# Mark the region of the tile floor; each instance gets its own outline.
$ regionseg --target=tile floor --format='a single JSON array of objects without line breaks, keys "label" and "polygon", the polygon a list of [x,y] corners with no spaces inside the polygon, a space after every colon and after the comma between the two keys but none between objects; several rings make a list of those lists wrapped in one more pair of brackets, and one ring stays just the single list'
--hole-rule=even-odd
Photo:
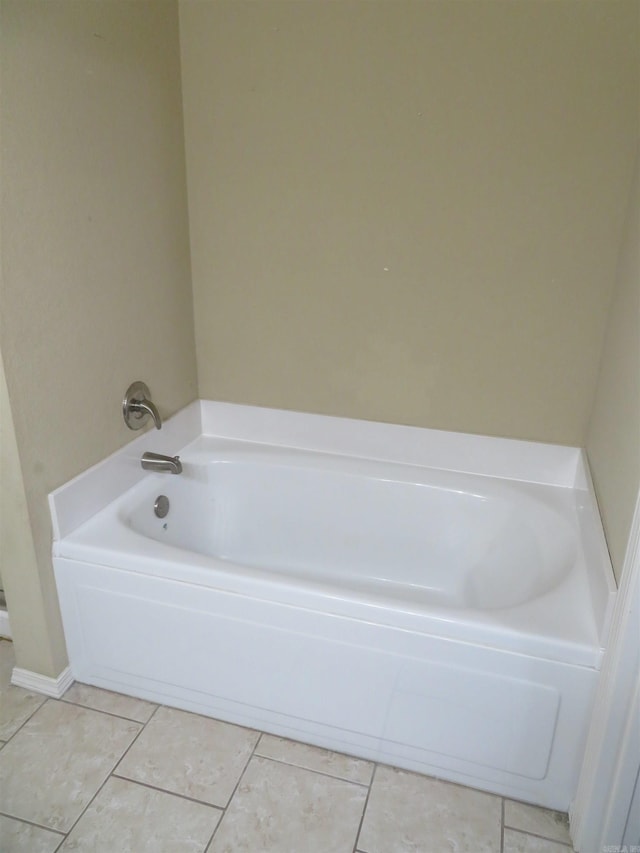
[{"label": "tile floor", "polygon": [[61,700],[48,699],[9,684],[14,659],[12,643],[0,640],[0,850],[5,853],[47,853],[75,851],[101,853],[367,853],[571,853],[566,816],[449,783],[301,744],[189,713],[74,683]]}]

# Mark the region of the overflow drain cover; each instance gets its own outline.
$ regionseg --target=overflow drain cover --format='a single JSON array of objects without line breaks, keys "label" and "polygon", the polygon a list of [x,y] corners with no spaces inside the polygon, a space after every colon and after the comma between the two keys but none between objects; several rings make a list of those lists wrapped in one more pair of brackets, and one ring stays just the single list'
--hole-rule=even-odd
[{"label": "overflow drain cover", "polygon": [[167,515],[169,511],[170,505],[169,499],[164,495],[159,495],[156,500],[154,506],[154,511],[157,517],[163,518]]}]

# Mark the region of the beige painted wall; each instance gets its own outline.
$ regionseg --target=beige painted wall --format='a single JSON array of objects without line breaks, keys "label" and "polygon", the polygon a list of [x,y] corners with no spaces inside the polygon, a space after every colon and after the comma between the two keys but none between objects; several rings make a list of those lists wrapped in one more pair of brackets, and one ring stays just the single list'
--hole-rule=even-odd
[{"label": "beige painted wall", "polygon": [[613,302],[610,311],[597,389],[586,446],[614,569],[619,580],[624,559],[635,505],[640,488],[640,148],[617,271]]},{"label": "beige painted wall", "polygon": [[[123,393],[133,379],[145,379],[162,414],[169,415],[197,397],[181,104],[177,6],[174,2],[128,3],[10,0],[1,6],[2,138],[2,288],[0,292],[0,340],[38,568],[25,565],[3,566],[19,666],[57,677],[66,661],[50,559],[51,538],[46,493],[135,437],[123,424],[120,408]],[[41,589],[41,608],[33,606],[28,589]],[[20,581],[12,583],[6,572],[23,573]]]},{"label": "beige painted wall", "polygon": [[638,2],[467,2],[403,0],[392,2],[182,1],[179,7],[199,389],[202,397],[580,445],[585,439],[638,132]]}]

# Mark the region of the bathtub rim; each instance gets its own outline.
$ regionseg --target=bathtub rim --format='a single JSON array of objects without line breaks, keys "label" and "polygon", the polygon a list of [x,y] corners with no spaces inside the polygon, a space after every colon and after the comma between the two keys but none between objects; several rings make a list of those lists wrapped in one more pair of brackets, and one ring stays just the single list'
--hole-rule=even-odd
[{"label": "bathtub rim", "polygon": [[176,454],[200,436],[209,436],[437,469],[569,488],[588,489],[590,480],[585,469],[586,457],[580,448],[518,439],[504,438],[316,414],[205,400],[195,400],[166,420],[161,431],[148,429],[102,460],[56,488],[48,496],[55,540],[62,539],[145,476],[140,464],[141,453],[148,451]]}]

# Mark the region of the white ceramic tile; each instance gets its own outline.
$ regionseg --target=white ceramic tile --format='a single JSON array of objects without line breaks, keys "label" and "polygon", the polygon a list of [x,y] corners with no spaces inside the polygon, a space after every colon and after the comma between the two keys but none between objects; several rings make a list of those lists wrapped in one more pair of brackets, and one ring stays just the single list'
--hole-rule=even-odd
[{"label": "white ceramic tile", "polygon": [[357,848],[365,853],[435,853],[441,851],[454,851],[458,853],[499,853],[501,832],[501,801],[498,797],[467,788],[384,766],[379,766],[375,774]]},{"label": "white ceramic tile", "polygon": [[0,752],[0,811],[63,832],[68,831],[89,802],[142,727],[137,723],[58,701],[48,700]]},{"label": "white ceramic tile", "polygon": [[64,693],[63,700],[79,705],[145,723],[149,720],[157,706],[147,701],[76,682]]},{"label": "white ceramic tile", "polygon": [[223,812],[215,808],[125,780],[111,777],[82,816],[61,848],[61,852],[68,853],[72,851],[98,853],[139,853],[146,851],[157,853],[203,853]]},{"label": "white ceramic tile", "polygon": [[8,740],[20,727],[45,701],[46,697],[40,694],[32,693],[20,687],[10,685],[12,671],[15,664],[15,656],[12,642],[5,640],[0,640],[0,740]]},{"label": "white ceramic tile", "polygon": [[370,762],[350,756],[267,734],[263,734],[255,750],[256,754],[308,769],[324,773],[353,782],[368,785],[371,780],[374,765]]},{"label": "white ceramic tile", "polygon": [[116,774],[133,780],[145,783],[213,805],[225,807],[259,737],[259,733],[233,725],[182,711],[161,707],[147,725],[137,741],[118,766]]},{"label": "white ceramic tile", "polygon": [[216,832],[208,853],[312,853],[352,853],[366,797],[366,787],[257,756],[252,758]]},{"label": "white ceramic tile", "polygon": [[4,853],[54,853],[62,840],[63,836],[54,832],[11,818],[0,815],[0,850]]},{"label": "white ceramic tile", "polygon": [[504,853],[571,853],[572,848],[554,841],[523,833],[505,827],[504,838]]},{"label": "white ceramic tile", "polygon": [[569,826],[567,815],[563,813],[505,799],[505,809],[504,820],[505,826],[544,837],[553,840],[568,844],[570,843]]}]

